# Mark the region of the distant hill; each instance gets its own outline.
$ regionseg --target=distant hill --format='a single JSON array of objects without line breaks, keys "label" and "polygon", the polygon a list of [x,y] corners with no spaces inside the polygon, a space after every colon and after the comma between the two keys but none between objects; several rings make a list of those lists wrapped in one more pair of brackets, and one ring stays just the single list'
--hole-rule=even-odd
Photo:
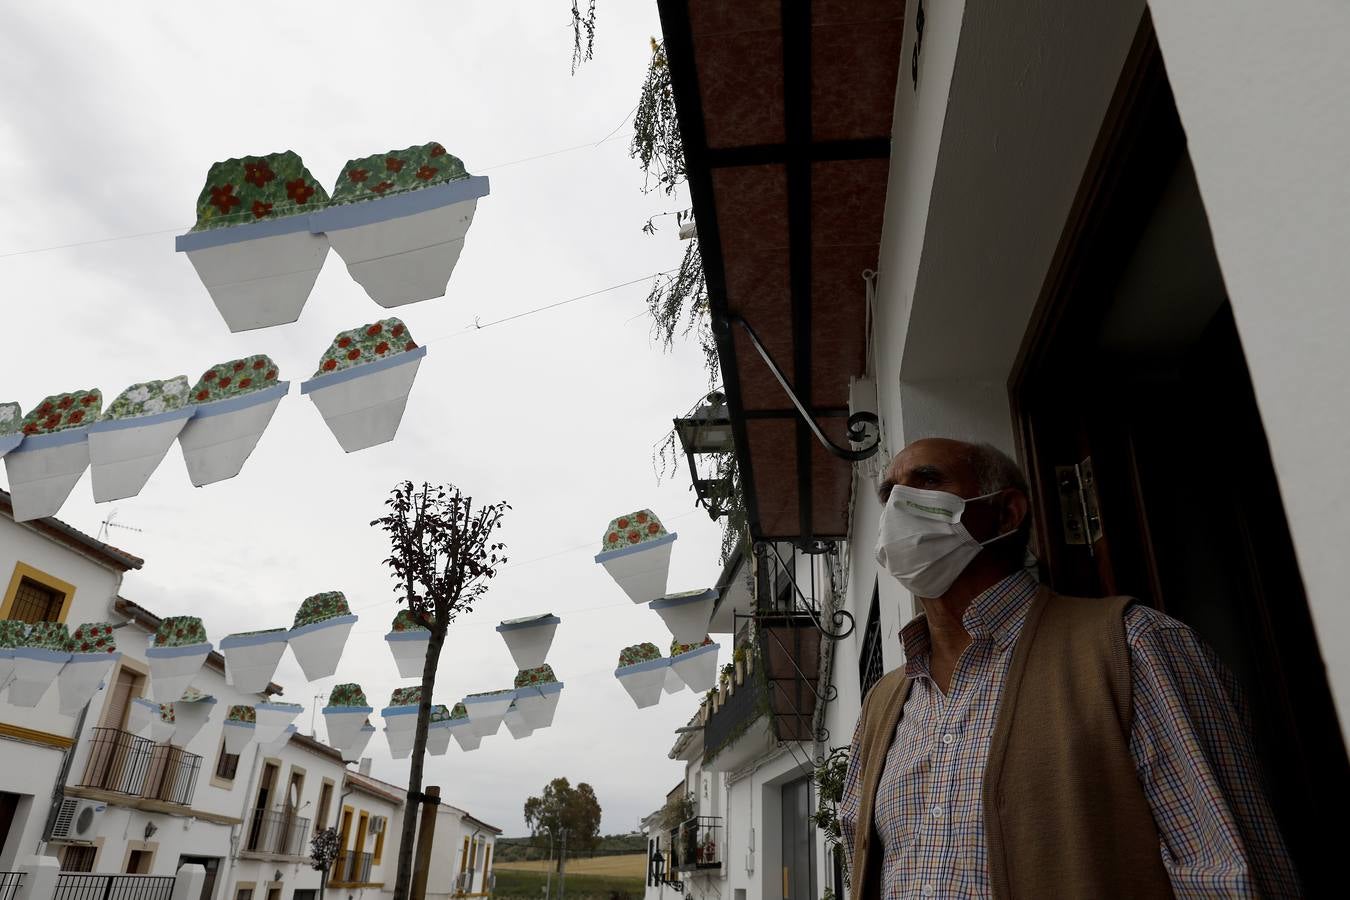
[{"label": "distant hill", "polygon": [[[526,837],[498,837],[495,842],[494,858],[499,861],[543,860],[549,856],[548,837],[536,838]],[[646,853],[647,845],[643,834],[636,833],[601,836],[594,851],[579,852],[569,845],[568,858],[581,856],[613,856]]]}]

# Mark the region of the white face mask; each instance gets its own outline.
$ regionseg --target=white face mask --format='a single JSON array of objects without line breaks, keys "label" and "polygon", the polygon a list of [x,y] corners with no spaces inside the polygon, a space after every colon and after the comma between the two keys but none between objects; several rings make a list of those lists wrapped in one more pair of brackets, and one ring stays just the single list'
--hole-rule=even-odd
[{"label": "white face mask", "polygon": [[960,520],[967,503],[998,495],[999,491],[966,499],[951,493],[898,485],[893,488],[882,513],[876,551],[877,561],[910,592],[921,598],[941,597],[985,545],[1014,533],[1009,531],[981,543],[970,535]]}]

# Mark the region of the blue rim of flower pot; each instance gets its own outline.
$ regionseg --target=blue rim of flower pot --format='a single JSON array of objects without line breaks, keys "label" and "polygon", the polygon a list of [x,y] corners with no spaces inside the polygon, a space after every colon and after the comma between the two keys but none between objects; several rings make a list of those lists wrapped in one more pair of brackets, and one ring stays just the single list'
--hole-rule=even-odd
[{"label": "blue rim of flower pot", "polygon": [[550,613],[518,620],[505,620],[494,629],[499,633],[539,626],[560,624],[561,618]]},{"label": "blue rim of flower pot", "polygon": [[674,531],[664,535],[638,544],[607,551],[603,551],[594,557],[595,562],[601,564],[621,557],[643,552],[672,542],[679,536]]},{"label": "blue rim of flower pot", "polygon": [[23,441],[25,436],[20,432],[9,433],[11,434],[0,435],[0,457],[2,457],[20,445]]},{"label": "blue rim of flower pot", "polygon": [[261,238],[272,237],[299,232],[314,232],[310,225],[310,212],[299,212],[286,216],[196,232],[189,232],[175,237],[175,252],[187,252],[223,246]]},{"label": "blue rim of flower pot", "polygon": [[350,624],[355,623],[359,617],[354,614],[349,613],[298,626],[293,626],[288,632],[288,639],[306,635],[335,625]]},{"label": "blue rim of flower pot", "polygon": [[416,714],[420,707],[420,705],[390,706],[386,707],[381,710],[380,714],[382,718],[387,718],[391,716],[398,716]]},{"label": "blue rim of flower pot", "polygon": [[656,659],[649,660],[625,666],[616,667],[615,673],[616,677],[620,677],[658,669],[670,666],[670,658],[661,657]]},{"label": "blue rim of flower pot", "polygon": [[193,404],[194,418],[206,418],[238,411],[284,397],[289,389],[289,381],[281,381],[275,385],[240,395],[200,404]]},{"label": "blue rim of flower pot", "polygon": [[68,664],[106,662],[114,662],[122,657],[121,651],[114,651],[110,653],[106,652],[73,652],[69,653]]},{"label": "blue rim of flower pot", "polygon": [[694,658],[709,652],[716,654],[720,647],[719,643],[706,644],[692,650],[670,657],[672,664],[676,661],[682,661]]},{"label": "blue rim of flower pot", "polygon": [[90,428],[89,424],[78,428],[66,429],[58,432],[26,436],[19,447],[11,451],[11,455],[15,455],[63,446],[86,441]]},{"label": "blue rim of flower pot", "polygon": [[320,710],[322,714],[326,716],[336,714],[360,713],[367,715],[373,712],[373,707],[365,706],[326,706]]},{"label": "blue rim of flower pot", "polygon": [[479,705],[498,702],[505,700],[509,703],[514,698],[516,690],[514,688],[508,691],[504,690],[500,692],[479,695],[474,697],[466,696],[459,701],[464,704],[467,710],[471,705]]},{"label": "blue rim of flower pot", "polygon": [[393,356],[330,373],[316,376],[301,383],[300,391],[302,395],[347,382],[360,377],[373,374],[421,359],[426,355],[427,350],[426,346],[418,346],[412,350],[398,353]]},{"label": "blue rim of flower pot", "polygon": [[309,214],[309,228],[315,232],[329,232],[378,223],[429,211],[469,200],[479,199],[490,194],[490,182],[486,176],[469,176],[422,189],[407,191],[387,197],[377,197],[349,203],[338,203]]},{"label": "blue rim of flower pot", "polygon": [[686,596],[673,597],[668,595],[649,602],[649,608],[653,610],[662,610],[715,599],[719,596],[719,591],[715,588],[710,588],[697,594]]},{"label": "blue rim of flower pot", "polygon": [[196,655],[207,656],[214,647],[209,641],[201,643],[180,646],[162,647],[151,646],[146,649],[146,656],[153,659],[165,659]]},{"label": "blue rim of flower pot", "polygon": [[385,640],[389,642],[401,642],[417,640],[422,641],[429,641],[432,633],[427,629],[414,629],[409,631],[397,632],[390,632],[385,635]]},{"label": "blue rim of flower pot", "polygon": [[89,433],[100,433],[153,425],[173,420],[190,418],[196,414],[197,407],[190,404],[179,408],[159,413],[119,419],[100,419],[89,426]]},{"label": "blue rim of flower pot", "polygon": [[259,633],[238,634],[228,635],[221,640],[219,647],[220,651],[277,643],[285,643],[288,639],[288,629],[282,628],[277,630]]},{"label": "blue rim of flower pot", "polygon": [[65,651],[57,651],[44,648],[20,647],[14,649],[14,658],[48,662],[68,662],[72,654]]},{"label": "blue rim of flower pot", "polygon": [[527,696],[532,692],[536,692],[541,696],[546,696],[552,694],[560,693],[564,686],[564,682],[549,682],[538,684],[526,685],[516,689],[516,695],[514,699],[517,700],[522,696]]},{"label": "blue rim of flower pot", "polygon": [[264,702],[254,704],[255,715],[259,712],[293,712],[298,715],[304,711],[304,707],[299,704],[285,703],[273,703]]},{"label": "blue rim of flower pot", "polygon": [[242,727],[246,727],[251,729],[256,728],[256,723],[238,720],[226,719],[223,724],[225,726]]}]

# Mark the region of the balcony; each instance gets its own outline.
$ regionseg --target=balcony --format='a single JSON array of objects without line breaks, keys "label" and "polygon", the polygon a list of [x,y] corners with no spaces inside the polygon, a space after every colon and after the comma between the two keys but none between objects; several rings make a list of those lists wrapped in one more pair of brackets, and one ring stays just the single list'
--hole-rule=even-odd
[{"label": "balcony", "polygon": [[150,800],[187,807],[191,805],[202,760],[199,756],[168,744],[160,744],[116,728],[97,727],[90,729],[90,754],[78,786],[135,798]]},{"label": "balcony", "polygon": [[371,872],[373,857],[371,853],[363,853],[343,852],[335,859],[329,877],[329,886],[338,886],[363,885],[370,883]]},{"label": "balcony", "polygon": [[722,862],[722,817],[698,816],[683,823],[678,830],[678,838],[672,844],[680,850],[675,856],[674,868],[684,872],[713,869],[720,869]]},{"label": "balcony", "polygon": [[288,811],[271,811],[255,810],[248,830],[244,850],[252,853],[300,857],[306,857],[310,854],[307,843],[310,820]]}]

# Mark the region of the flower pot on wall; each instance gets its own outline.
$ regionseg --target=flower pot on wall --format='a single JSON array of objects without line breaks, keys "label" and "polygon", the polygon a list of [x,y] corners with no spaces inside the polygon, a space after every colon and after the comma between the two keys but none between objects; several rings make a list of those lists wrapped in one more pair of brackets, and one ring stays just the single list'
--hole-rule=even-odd
[{"label": "flower pot on wall", "polygon": [[529,737],[536,728],[527,722],[519,707],[513,702],[504,715],[503,721],[512,737],[517,740]]},{"label": "flower pot on wall", "polygon": [[302,705],[291,703],[260,702],[253,705],[256,726],[254,736],[259,743],[265,745],[274,742],[304,710]]},{"label": "flower pot on wall", "polygon": [[719,593],[715,588],[670,594],[652,601],[648,606],[659,615],[677,642],[690,643],[699,641],[707,634],[708,628]]},{"label": "flower pot on wall", "polygon": [[169,380],[148,382],[131,386],[122,392],[90,428],[88,436],[93,494],[96,503],[136,496],[145,485],[195,411],[188,403],[190,384],[184,375]]},{"label": "flower pot on wall", "polygon": [[659,649],[653,644],[645,642],[627,647],[621,652],[615,676],[632,698],[639,709],[652,706],[660,701],[670,660],[661,657]]},{"label": "flower pot on wall", "polygon": [[305,600],[296,614],[294,624],[288,635],[288,642],[307,679],[312,681],[332,675],[335,671],[352,628],[358,617],[351,613],[344,595],[338,590],[313,595]]},{"label": "flower pot on wall", "polygon": [[172,707],[175,724],[174,741],[178,746],[186,748],[207,723],[211,713],[217,702],[215,698],[205,694],[194,688],[189,688],[180,699],[173,701]]},{"label": "flower pot on wall", "polygon": [[436,142],[349,161],[339,176],[330,206],[310,216],[310,228],[324,232],[352,276],[379,305],[389,308],[443,296],[475,213],[477,200],[490,192],[488,178],[468,176],[461,162]]},{"label": "flower pot on wall", "polygon": [[298,733],[298,729],[294,724],[286,726],[278,736],[268,743],[260,743],[260,754],[265,757],[276,757],[280,755],[289,742],[291,737]]},{"label": "flower pot on wall", "polygon": [[205,372],[191,390],[193,414],[177,437],[193,486],[202,486],[231,478],[238,474],[270,422],[278,405],[289,389],[289,382],[279,381],[279,370],[267,355],[255,355],[218,364]]},{"label": "flower pot on wall", "polygon": [[705,693],[713,688],[717,681],[717,656],[721,645],[708,642],[672,656],[670,660],[672,669],[690,689],[699,694]]},{"label": "flower pot on wall", "polygon": [[335,686],[331,691],[328,705],[321,710],[325,720],[328,742],[332,746],[341,750],[346,750],[356,742],[373,709],[369,704],[360,685],[355,683],[343,683]]},{"label": "flower pot on wall", "polygon": [[117,650],[111,622],[83,623],[73,632],[67,645],[70,657],[58,676],[58,686],[60,697],[60,711],[66,715],[75,715],[90,701],[121,655]]},{"label": "flower pot on wall", "polygon": [[235,332],[293,322],[299,317],[326,257],[329,245],[325,235],[311,231],[308,214],[327,203],[327,192],[312,177],[297,154],[289,152],[229,160],[212,165],[197,203],[197,221],[191,232],[177,237],[176,251],[185,252],[230,330]]},{"label": "flower pot on wall", "polygon": [[234,755],[240,755],[254,737],[256,726],[255,722],[256,714],[253,707],[245,705],[234,705],[228,710],[226,719],[222,727],[226,751]]},{"label": "flower pot on wall", "polygon": [[395,317],[340,333],[325,352],[313,377],[301,384],[301,393],[310,397],[344,451],[352,452],[392,440],[397,433],[410,391],[426,349],[417,345],[403,322]]},{"label": "flower pot on wall", "polygon": [[612,519],[602,540],[602,551],[595,556],[595,561],[603,566],[634,603],[647,603],[665,595],[672,545],[678,535],[674,533],[667,533],[654,513],[645,509]]},{"label": "flower pot on wall", "polygon": [[200,619],[194,615],[164,618],[151,638],[146,654],[150,672],[150,697],[158,703],[169,703],[182,696],[201,669],[212,648]]},{"label": "flower pot on wall", "polygon": [[515,689],[472,694],[465,696],[462,701],[471,724],[477,733],[483,737],[494,735],[499,729],[504,715],[515,696]]},{"label": "flower pot on wall", "polygon": [[421,676],[425,665],[426,654],[432,633],[407,610],[400,610],[393,620],[390,631],[385,637],[395,661],[400,678],[412,678]]},{"label": "flower pot on wall", "polygon": [[232,634],[221,640],[219,648],[224,656],[229,676],[228,681],[243,694],[264,693],[275,673],[288,642],[288,633],[284,627],[265,630]]},{"label": "flower pot on wall", "polygon": [[98,389],[49,396],[23,418],[19,427],[23,442],[7,451],[4,457],[10,488],[13,517],[16,522],[56,515],[89,464],[88,429],[101,412],[102,396]]},{"label": "flower pot on wall", "polygon": [[518,669],[527,670],[543,666],[561,620],[557,616],[548,613],[527,617],[504,620],[495,629],[501,634]]},{"label": "flower pot on wall", "polygon": [[29,626],[22,645],[13,649],[13,669],[8,689],[8,701],[11,705],[28,708],[37,706],[72,656],[66,649],[69,639],[66,627],[60,623],[43,621]]}]

